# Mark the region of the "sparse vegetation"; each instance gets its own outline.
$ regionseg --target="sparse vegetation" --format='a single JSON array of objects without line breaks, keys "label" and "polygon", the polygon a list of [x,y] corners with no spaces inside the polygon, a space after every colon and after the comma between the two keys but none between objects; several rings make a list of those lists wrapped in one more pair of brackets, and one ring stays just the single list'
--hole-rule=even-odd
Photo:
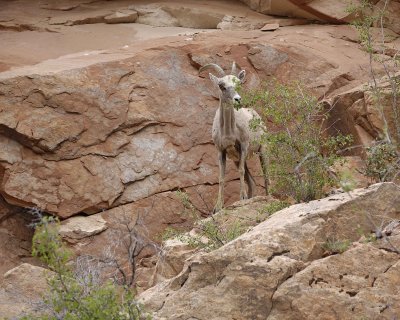
[{"label": "sparse vegetation", "polygon": [[257,221],[258,223],[263,221],[267,219],[269,217],[276,212],[281,210],[289,206],[289,203],[282,201],[274,201],[272,202],[267,204],[259,210],[259,216],[257,217]]},{"label": "sparse vegetation", "polygon": [[221,225],[216,221],[212,219],[207,219],[202,221],[198,221],[194,228],[195,232],[189,233],[183,233],[176,230],[170,231],[169,235],[183,242],[187,243],[190,247],[195,248],[203,249],[206,251],[212,251],[218,248],[235,239],[246,231],[246,228],[239,221],[235,221],[233,224]]},{"label": "sparse vegetation", "polygon": [[400,172],[400,157],[397,150],[395,145],[391,143],[387,143],[386,141],[379,141],[370,147],[365,148],[367,152],[366,167],[365,174],[375,180],[381,182],[394,180]]},{"label": "sparse vegetation", "polygon": [[322,244],[322,248],[325,250],[325,254],[328,255],[336,254],[345,252],[350,246],[351,242],[348,240],[341,240],[331,239],[327,239],[327,241],[326,242]]},{"label": "sparse vegetation", "polygon": [[381,232],[381,230],[376,230],[376,232],[370,231],[372,230],[366,231],[362,228],[358,227],[357,229],[357,233],[360,237],[359,241],[363,243],[373,243],[377,241],[378,239],[376,234]]},{"label": "sparse vegetation", "polygon": [[211,251],[216,249],[233,240],[242,234],[248,229],[246,225],[240,218],[235,217],[234,221],[223,219],[225,212],[224,210],[220,211],[217,215],[202,220],[191,201],[189,195],[185,192],[180,190],[175,193],[181,201],[184,207],[182,214],[192,217],[196,217],[193,231],[189,233],[172,228],[167,228],[164,232],[161,237],[164,241],[171,238],[176,238],[194,248],[200,248],[206,251]]},{"label": "sparse vegetation", "polygon": [[258,210],[258,214],[254,217],[243,217],[232,214],[224,210],[206,219],[201,219],[190,199],[189,195],[185,192],[180,190],[175,193],[183,205],[184,209],[181,214],[196,218],[193,230],[189,233],[169,227],[164,232],[161,236],[162,241],[174,238],[186,243],[193,248],[200,248],[206,251],[211,251],[216,249],[235,239],[247,231],[249,227],[262,222],[274,213],[290,205],[283,201],[274,201],[267,204]]}]

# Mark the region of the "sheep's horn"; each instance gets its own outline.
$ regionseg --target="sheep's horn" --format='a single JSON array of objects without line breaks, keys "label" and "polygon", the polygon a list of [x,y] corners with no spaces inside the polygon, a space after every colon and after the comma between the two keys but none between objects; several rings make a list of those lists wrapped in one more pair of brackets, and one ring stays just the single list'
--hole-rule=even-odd
[{"label": "sheep's horn", "polygon": [[219,72],[220,74],[220,76],[225,76],[225,73],[223,69],[218,65],[213,63],[208,63],[210,64],[207,64],[203,66],[199,69],[199,74],[203,71],[207,69],[212,68]]},{"label": "sheep's horn", "polygon": [[238,73],[237,72],[237,67],[235,62],[232,63],[231,75],[235,75],[235,77]]}]

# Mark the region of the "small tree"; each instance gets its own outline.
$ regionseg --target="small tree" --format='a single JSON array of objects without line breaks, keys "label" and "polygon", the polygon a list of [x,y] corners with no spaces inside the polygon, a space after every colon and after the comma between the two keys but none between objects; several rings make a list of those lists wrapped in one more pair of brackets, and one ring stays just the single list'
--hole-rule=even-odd
[{"label": "small tree", "polygon": [[[134,220],[132,215],[124,211],[114,218],[114,222],[116,226],[113,233],[108,238],[109,245],[104,250],[102,255],[98,261],[100,269],[104,269],[117,285],[131,287],[136,285],[137,271],[138,260],[145,251],[155,254],[160,253],[161,249],[158,245],[149,239],[147,229],[143,220],[143,216],[147,215],[146,211],[142,216],[139,212]],[[122,254],[117,255],[116,251],[122,251]],[[154,202],[148,210],[149,211],[153,208]]]},{"label": "small tree", "polygon": [[[336,180],[330,169],[334,162],[339,158],[338,151],[351,141],[350,137],[339,134],[335,137],[329,137],[324,133],[323,124],[327,116],[323,109],[323,105],[312,95],[307,92],[299,83],[291,83],[286,85],[273,81],[268,85],[264,84],[258,89],[242,94],[244,106],[252,107],[260,111],[266,125],[265,132],[262,138],[262,143],[266,146],[268,161],[268,175],[271,180],[271,191],[284,196],[292,197],[298,202],[308,201],[322,197],[324,193],[324,188],[328,185],[332,185]],[[264,126],[260,121],[253,121],[253,128]]]},{"label": "small tree", "polygon": [[[392,181],[396,179],[400,172],[400,155],[399,151],[400,141],[400,63],[400,52],[392,49],[388,52],[384,27],[385,16],[390,0],[383,1],[380,7],[374,6],[373,3],[367,0],[361,0],[361,1],[348,7],[348,11],[356,17],[352,23],[358,32],[360,44],[369,57],[369,70],[371,81],[367,88],[372,94],[373,106],[378,112],[383,123],[381,136],[370,147],[366,148],[367,157],[365,174],[376,181]],[[393,117],[393,128],[389,128],[389,120],[384,111],[384,105],[389,101],[389,108]],[[378,72],[375,65],[380,65],[384,73],[385,77],[383,81],[378,79]],[[379,36],[373,37],[371,30],[372,25],[379,28]],[[387,87],[384,82],[388,83],[389,91]],[[389,100],[384,98],[389,96]]]},{"label": "small tree", "polygon": [[[50,290],[48,295],[44,299],[42,309],[43,315],[37,316],[31,315],[22,319],[60,320],[134,320],[142,319],[142,310],[140,306],[134,299],[133,293],[128,286],[120,287],[109,281],[102,283],[96,275],[90,267],[86,273],[76,272],[71,261],[71,253],[66,249],[58,232],[58,227],[59,223],[58,219],[50,216],[41,216],[39,222],[35,223],[35,234],[33,238],[33,255],[38,258],[54,272],[54,276],[51,276],[48,280]],[[82,267],[82,259],[78,264]]]}]

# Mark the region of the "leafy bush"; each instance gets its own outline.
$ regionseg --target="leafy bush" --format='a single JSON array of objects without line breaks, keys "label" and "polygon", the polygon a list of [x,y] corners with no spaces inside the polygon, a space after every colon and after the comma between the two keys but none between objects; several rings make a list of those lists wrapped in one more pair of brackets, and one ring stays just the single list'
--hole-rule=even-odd
[{"label": "leafy bush", "polygon": [[35,319],[48,320],[136,320],[143,319],[141,306],[135,301],[133,292],[128,287],[118,287],[110,281],[102,283],[97,280],[93,273],[86,273],[86,277],[83,278],[74,271],[71,261],[71,254],[65,247],[58,232],[58,228],[59,222],[57,218],[43,216],[37,224],[33,240],[33,255],[38,258],[44,263],[54,272],[54,276],[50,277],[48,280],[50,291],[43,301],[43,315],[39,316],[31,315],[22,319],[29,320]]},{"label": "leafy bush", "polygon": [[252,124],[253,129],[262,127],[266,130],[261,142],[265,147],[268,159],[267,171],[272,183],[271,192],[294,198],[297,202],[310,201],[324,196],[324,188],[336,182],[334,176],[330,173],[330,168],[339,157],[337,152],[351,141],[351,137],[339,134],[335,137],[327,137],[324,133],[322,124],[327,117],[322,105],[298,83],[293,83],[285,85],[274,81],[269,85],[263,84],[260,89],[242,93],[244,106],[259,110],[264,120],[266,127],[258,120],[254,120]]},{"label": "leafy bush", "polygon": [[396,147],[394,144],[385,142],[386,141],[380,141],[371,146],[366,148],[367,155],[366,164],[365,175],[366,175],[372,178],[376,181],[384,182],[385,181],[391,181],[395,179],[400,172],[400,157]]}]

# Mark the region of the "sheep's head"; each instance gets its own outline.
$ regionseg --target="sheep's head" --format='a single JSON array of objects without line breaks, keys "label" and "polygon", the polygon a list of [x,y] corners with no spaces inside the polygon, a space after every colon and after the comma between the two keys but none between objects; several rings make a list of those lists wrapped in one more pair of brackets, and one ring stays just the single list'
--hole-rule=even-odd
[{"label": "sheep's head", "polygon": [[245,70],[241,70],[241,71],[237,73],[235,61],[234,63],[233,61],[231,73],[230,75],[226,75],[222,68],[215,64],[208,64],[199,69],[199,73],[207,69],[212,68],[216,70],[220,75],[222,77],[218,77],[209,72],[209,76],[213,83],[218,86],[221,95],[221,99],[227,102],[231,102],[235,106],[239,105],[241,101],[241,96],[237,93],[237,88],[239,84],[243,83],[246,74]]}]

